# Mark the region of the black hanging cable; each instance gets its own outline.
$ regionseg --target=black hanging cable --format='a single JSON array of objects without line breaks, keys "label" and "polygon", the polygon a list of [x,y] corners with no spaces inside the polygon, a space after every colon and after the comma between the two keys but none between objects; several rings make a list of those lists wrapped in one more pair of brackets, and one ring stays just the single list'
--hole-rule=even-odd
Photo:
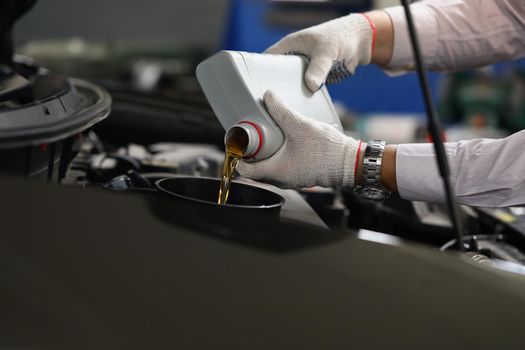
[{"label": "black hanging cable", "polygon": [[449,166],[442,138],[442,128],[433,103],[431,96],[424,63],[422,58],[418,39],[409,4],[409,0],[401,0],[406,16],[411,43],[415,59],[417,72],[422,90],[428,121],[428,130],[432,138],[440,174],[443,179],[446,196],[446,200],[450,218],[457,237],[458,250],[464,251],[463,229],[459,214],[459,207],[457,203],[455,194],[450,182],[450,175]]}]

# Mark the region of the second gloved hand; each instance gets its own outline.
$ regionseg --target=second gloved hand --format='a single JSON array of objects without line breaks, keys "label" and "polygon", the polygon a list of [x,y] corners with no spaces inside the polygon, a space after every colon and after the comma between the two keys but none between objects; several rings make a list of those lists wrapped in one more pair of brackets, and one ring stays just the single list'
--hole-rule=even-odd
[{"label": "second gloved hand", "polygon": [[372,21],[364,14],[352,14],[290,34],[269,48],[265,52],[271,54],[300,54],[309,57],[310,62],[305,75],[305,83],[312,92],[317,91],[325,81],[330,83],[339,81],[354,73],[357,66],[371,63],[375,32]]},{"label": "second gloved hand", "polygon": [[329,187],[338,185],[345,186],[354,186],[357,153],[361,143],[353,138],[348,137],[332,126],[300,115],[295,111],[287,106],[272,90],[265,92],[264,99],[267,110],[282,130],[285,136],[284,144],[273,156],[265,160],[254,162],[241,161],[237,169],[242,176],[253,179],[271,182],[282,188],[300,188],[316,186]]}]

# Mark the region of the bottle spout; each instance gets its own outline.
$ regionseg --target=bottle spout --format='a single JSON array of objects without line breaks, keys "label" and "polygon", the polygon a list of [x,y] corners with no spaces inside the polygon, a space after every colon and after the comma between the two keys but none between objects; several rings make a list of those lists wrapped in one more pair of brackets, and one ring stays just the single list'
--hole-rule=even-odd
[{"label": "bottle spout", "polygon": [[241,121],[227,130],[224,141],[226,146],[229,144],[236,144],[245,151],[243,153],[243,158],[248,160],[256,157],[259,152],[262,148],[263,142],[263,135],[261,129],[256,123],[249,121]]}]

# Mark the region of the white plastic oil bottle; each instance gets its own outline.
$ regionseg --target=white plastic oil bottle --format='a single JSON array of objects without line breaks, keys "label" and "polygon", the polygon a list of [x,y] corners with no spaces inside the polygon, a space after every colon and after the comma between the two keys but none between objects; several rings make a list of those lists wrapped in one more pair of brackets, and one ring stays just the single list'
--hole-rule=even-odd
[{"label": "white plastic oil bottle", "polygon": [[307,67],[307,60],[303,57],[291,55],[280,55],[258,54],[234,51],[221,51],[198,65],[196,73],[198,80],[211,106],[220,122],[226,131],[225,142],[234,134],[244,133],[248,139],[243,158],[250,161],[257,161],[270,157],[281,147],[284,141],[283,133],[265,109],[263,101],[263,95],[267,90],[272,89],[292,108],[304,116],[314,118],[319,121],[327,123],[342,131],[342,127],[327,90],[324,86],[318,91],[313,93],[308,90],[304,83],[304,73]]}]

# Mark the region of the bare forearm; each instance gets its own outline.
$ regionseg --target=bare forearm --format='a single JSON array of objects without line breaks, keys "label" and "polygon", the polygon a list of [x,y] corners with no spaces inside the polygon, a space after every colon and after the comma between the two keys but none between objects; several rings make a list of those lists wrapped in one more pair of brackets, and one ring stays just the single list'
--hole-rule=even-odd
[{"label": "bare forearm", "polygon": [[385,11],[377,10],[366,13],[366,14],[373,23],[376,29],[376,36],[374,49],[372,55],[372,63],[382,66],[387,66],[392,57],[394,41],[394,31],[392,22],[390,16]]}]

